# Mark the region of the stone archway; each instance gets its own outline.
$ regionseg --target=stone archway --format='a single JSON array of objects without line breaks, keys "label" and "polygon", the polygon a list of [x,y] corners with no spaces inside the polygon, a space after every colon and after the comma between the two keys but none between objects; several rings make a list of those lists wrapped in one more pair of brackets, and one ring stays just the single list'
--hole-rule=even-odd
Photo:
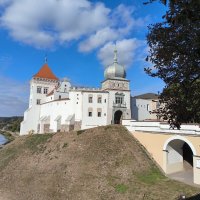
[{"label": "stone archway", "polygon": [[121,124],[122,118],[122,114],[123,114],[121,110],[117,110],[114,115],[114,124]]},{"label": "stone archway", "polygon": [[196,155],[196,151],[191,142],[189,141],[185,138],[181,136],[175,136],[170,138],[166,141],[164,146],[163,149],[165,153],[164,154],[164,159],[165,171],[167,175],[168,173],[170,177],[176,179],[176,180],[180,180],[193,183],[194,181],[193,157]]},{"label": "stone archway", "polygon": [[167,166],[169,171],[171,170],[172,172],[177,171],[183,171],[187,168],[193,167],[193,155],[194,155],[191,148],[190,147],[186,142],[182,140],[176,139],[177,140],[170,141],[167,146],[166,148],[167,152]]}]

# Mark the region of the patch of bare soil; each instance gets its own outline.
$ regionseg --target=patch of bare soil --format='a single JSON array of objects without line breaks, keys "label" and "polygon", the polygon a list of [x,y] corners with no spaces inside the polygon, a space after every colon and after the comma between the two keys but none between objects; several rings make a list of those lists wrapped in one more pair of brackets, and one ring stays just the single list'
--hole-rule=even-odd
[{"label": "patch of bare soil", "polygon": [[84,131],[39,135],[35,135],[18,138],[0,151],[0,200],[82,200],[91,200],[138,199],[175,199],[181,194],[185,194],[190,196],[198,192],[198,189],[187,186],[164,177],[140,145],[130,134],[126,129],[121,126],[105,126]]}]

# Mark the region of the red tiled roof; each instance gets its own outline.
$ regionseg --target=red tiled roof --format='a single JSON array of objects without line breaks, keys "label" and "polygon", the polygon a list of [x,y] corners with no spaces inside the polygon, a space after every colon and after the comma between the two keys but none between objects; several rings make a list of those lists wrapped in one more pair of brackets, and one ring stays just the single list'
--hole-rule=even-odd
[{"label": "red tiled roof", "polygon": [[58,80],[58,79],[53,73],[47,63],[45,63],[41,68],[38,73],[33,76],[33,77],[44,78],[49,79]]}]

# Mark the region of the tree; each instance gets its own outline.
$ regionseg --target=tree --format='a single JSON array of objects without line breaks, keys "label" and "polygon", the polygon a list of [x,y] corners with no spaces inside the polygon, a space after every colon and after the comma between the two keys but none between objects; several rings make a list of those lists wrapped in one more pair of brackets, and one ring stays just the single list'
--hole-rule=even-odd
[{"label": "tree", "polygon": [[[160,96],[160,101],[164,106],[156,111],[160,117],[163,117],[171,123],[175,124],[177,128],[180,128],[180,124],[183,123],[193,122],[200,123],[200,0],[161,0],[159,1],[169,7],[168,9],[163,17],[163,22],[153,24],[148,27],[149,31],[147,37],[147,42],[150,48],[149,53],[146,60],[153,63],[153,67],[149,68],[145,68],[146,73],[153,77],[160,77],[165,83],[165,87]],[[151,0],[147,3],[151,3],[156,0]]]}]

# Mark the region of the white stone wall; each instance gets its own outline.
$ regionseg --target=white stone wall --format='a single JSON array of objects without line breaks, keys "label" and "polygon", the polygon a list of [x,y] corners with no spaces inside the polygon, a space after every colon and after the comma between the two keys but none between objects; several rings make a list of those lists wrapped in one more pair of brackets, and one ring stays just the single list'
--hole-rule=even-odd
[{"label": "white stone wall", "polygon": [[[73,102],[70,100],[57,100],[59,101],[55,101],[43,104],[44,105],[41,105],[40,119],[41,119],[46,116],[47,118],[49,115],[50,119],[50,128],[51,132],[57,132],[57,123],[56,119],[60,116],[61,116],[61,125],[62,125],[66,124],[66,120],[70,115],[74,115],[74,111]],[[44,122],[40,122],[41,128],[41,132],[43,132],[42,129],[42,123],[45,124],[45,120]]]},{"label": "white stone wall", "polygon": [[21,123],[20,128],[20,135],[26,135],[33,131],[35,133],[37,133],[37,127],[39,119],[40,111],[41,106],[39,105],[35,105],[31,107],[26,110],[24,114],[24,119]]},{"label": "white stone wall", "polygon": [[81,121],[82,119],[83,101],[82,92],[80,91],[70,91],[69,94],[69,98],[71,102],[71,106],[74,108],[75,120],[76,121]]},{"label": "white stone wall", "polygon": [[[89,92],[82,92],[82,98],[83,103],[82,112],[82,125],[81,129],[85,129],[94,127],[99,126],[106,125],[108,124],[107,120],[108,110],[108,93],[102,92],[91,92],[87,91]],[[89,103],[88,99],[90,95],[91,97],[92,95],[93,99],[92,103]],[[101,117],[98,117],[97,114],[98,109],[101,109]],[[101,96],[102,98],[102,102],[100,103],[98,103],[98,96]],[[88,116],[88,112],[90,111],[92,112],[92,116]],[[106,98],[106,102],[105,104],[105,100]]]},{"label": "white stone wall", "polygon": [[156,114],[149,113],[154,110],[155,110],[155,105],[153,105],[153,103],[156,104],[156,102],[152,102],[152,99],[137,99],[132,97],[131,100],[131,106],[132,114],[132,118],[139,121],[145,120],[149,120],[153,119],[156,120],[157,118]]},{"label": "white stone wall", "polygon": [[[48,93],[51,91],[57,86],[58,82],[56,81],[47,81],[43,80],[39,81],[40,80],[36,79],[33,78],[30,82],[30,93],[29,104],[29,108],[34,105],[36,105],[37,101],[37,99],[41,99],[41,103],[47,102],[46,101],[46,96],[47,94],[44,94],[44,88],[48,88]],[[41,87],[42,89],[41,93],[37,93],[37,87]]]},{"label": "white stone wall", "polygon": [[[37,105],[37,99],[40,99],[42,104],[43,103],[46,102],[46,94],[44,94],[44,88],[48,88],[48,92],[49,92],[55,88],[58,83],[57,81],[46,80],[42,79],[37,79],[33,78],[30,82],[30,91],[29,104],[29,108],[25,111],[24,115],[24,119],[21,124],[20,129],[20,135],[28,134],[31,131],[35,131],[33,132],[37,133],[37,129],[38,123],[40,116],[40,110],[41,106],[39,105]],[[41,93],[37,93],[37,88],[38,86],[41,87]]]}]

